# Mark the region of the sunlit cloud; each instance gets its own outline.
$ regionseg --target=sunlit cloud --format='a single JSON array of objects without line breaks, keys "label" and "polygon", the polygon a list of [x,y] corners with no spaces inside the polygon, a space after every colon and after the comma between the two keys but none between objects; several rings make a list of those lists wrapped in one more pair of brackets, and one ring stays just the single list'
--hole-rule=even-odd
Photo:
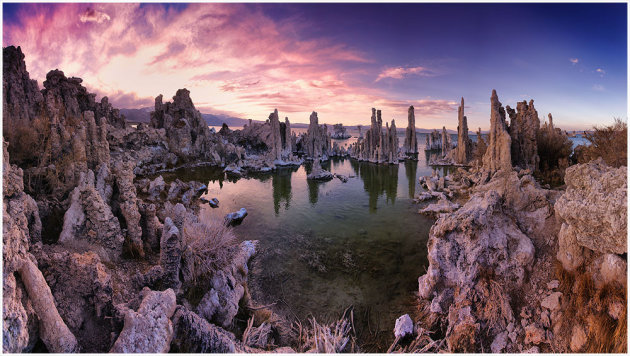
[{"label": "sunlit cloud", "polygon": [[431,76],[435,73],[424,67],[419,66],[417,67],[401,67],[387,68],[380,73],[376,79],[375,82],[379,81],[386,78],[398,79],[402,79],[404,77],[411,75],[418,75]]},{"label": "sunlit cloud", "polygon": [[579,60],[578,58],[570,58],[569,61],[574,65],[578,64]]},{"label": "sunlit cloud", "polygon": [[92,9],[93,8],[87,8],[86,11],[81,14],[80,13],[79,19],[82,23],[91,22],[102,23],[102,22],[111,20],[110,16],[107,13]]},{"label": "sunlit cloud", "polygon": [[601,68],[597,68],[595,71],[600,74],[601,78],[602,77],[606,74],[605,70]]},{"label": "sunlit cloud", "polygon": [[[135,108],[152,106],[154,97],[162,93],[167,101],[180,88],[188,88],[196,108],[209,113],[227,113],[244,118],[264,120],[275,107],[293,122],[307,122],[311,111],[317,111],[321,122],[342,122],[349,125],[369,123],[372,106],[381,109],[385,117],[405,123],[408,105],[414,105],[418,116],[425,120],[442,120],[453,115],[457,105],[448,100],[391,97],[388,92],[374,87],[370,79],[365,82],[349,79],[371,73],[374,67],[370,55],[331,39],[300,35],[300,31],[308,26],[303,19],[275,22],[258,8],[241,4],[193,4],[176,9],[158,4],[113,4],[99,3],[87,9],[80,4],[29,4],[21,7],[20,24],[4,24],[3,45],[22,45],[30,75],[41,83],[49,69],[59,68],[68,76],[82,77],[86,86],[100,97],[107,95],[114,106],[120,108]],[[377,81],[387,78],[398,79],[413,75],[427,76],[436,74],[426,67],[390,67],[379,74]]]}]

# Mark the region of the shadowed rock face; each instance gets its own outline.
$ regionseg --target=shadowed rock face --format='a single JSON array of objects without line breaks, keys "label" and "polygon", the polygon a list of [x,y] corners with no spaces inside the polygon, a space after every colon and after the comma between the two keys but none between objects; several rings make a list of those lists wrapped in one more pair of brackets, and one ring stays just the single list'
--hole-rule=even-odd
[{"label": "shadowed rock face", "polygon": [[496,90],[493,90],[491,98],[491,109],[490,128],[488,144],[483,160],[483,168],[491,173],[491,174],[499,170],[512,170],[511,155],[511,139],[506,122],[505,111],[500,102],[497,95]]},{"label": "shadowed rock face", "polygon": [[506,108],[510,118],[511,153],[512,165],[526,169],[530,169],[532,172],[538,170],[539,158],[537,152],[537,136],[540,125],[540,121],[537,112],[534,107],[534,103],[531,99],[529,104],[525,101],[517,103],[517,109],[516,111],[508,106]]}]

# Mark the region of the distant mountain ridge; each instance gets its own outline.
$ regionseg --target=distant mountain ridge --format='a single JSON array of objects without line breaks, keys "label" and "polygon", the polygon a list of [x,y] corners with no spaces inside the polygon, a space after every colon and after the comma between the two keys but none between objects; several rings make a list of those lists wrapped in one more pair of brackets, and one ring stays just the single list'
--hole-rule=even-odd
[{"label": "distant mountain ridge", "polygon": [[[209,126],[221,126],[225,122],[229,127],[240,128],[249,123],[249,120],[222,114],[214,114],[202,113],[202,116]],[[131,109],[120,109],[120,113],[125,116],[127,121],[131,123],[150,123],[150,113],[155,109],[152,107],[143,107],[145,108]],[[291,122],[291,128],[308,128],[309,124],[303,123],[295,123]],[[433,129],[417,128],[415,132],[422,133],[429,133],[435,130]],[[352,130],[357,130],[357,125],[345,126],[345,127]],[[457,134],[456,130],[446,130],[450,134]],[[364,131],[369,128],[369,125],[362,125]],[[262,120],[251,120],[254,122],[262,123]],[[397,131],[403,131],[406,129],[401,127]],[[477,134],[471,131],[468,135]],[[436,130],[441,132],[441,128]],[[487,131],[482,131],[482,133],[487,133]]]}]

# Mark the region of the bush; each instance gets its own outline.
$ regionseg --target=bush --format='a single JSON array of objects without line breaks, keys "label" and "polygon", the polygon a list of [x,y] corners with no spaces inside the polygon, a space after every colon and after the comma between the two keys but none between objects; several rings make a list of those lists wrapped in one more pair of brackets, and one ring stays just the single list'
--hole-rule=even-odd
[{"label": "bush", "polygon": [[577,159],[578,163],[586,163],[600,157],[609,165],[616,168],[623,166],[627,166],[627,123],[616,117],[612,125],[599,127],[593,127],[593,132],[585,133],[585,138],[590,142],[590,146],[585,147]]},{"label": "bush", "polygon": [[217,220],[202,223],[196,222],[188,222],[184,225],[182,234],[184,257],[186,268],[189,272],[193,283],[202,278],[211,275],[215,272],[225,267],[229,264],[234,252],[234,248],[236,238],[231,228],[227,227],[221,222]]},{"label": "bush", "polygon": [[566,134],[561,129],[553,127],[552,124],[546,123],[538,130],[537,139],[537,151],[540,159],[538,171],[536,173],[536,177],[552,186],[562,185],[564,181],[564,172],[568,165],[570,156],[572,152],[572,143]]}]

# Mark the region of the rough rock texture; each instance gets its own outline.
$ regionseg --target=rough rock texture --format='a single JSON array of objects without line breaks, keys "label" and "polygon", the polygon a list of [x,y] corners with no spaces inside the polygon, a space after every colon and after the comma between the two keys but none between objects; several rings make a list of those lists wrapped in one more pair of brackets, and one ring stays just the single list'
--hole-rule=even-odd
[{"label": "rough rock texture", "polygon": [[155,98],[155,109],[151,114],[151,127],[158,129],[164,128],[166,134],[169,150],[177,155],[184,162],[199,158],[212,158],[210,152],[214,151],[211,142],[209,138],[210,132],[206,123],[199,111],[195,109],[194,105],[190,97],[190,92],[186,89],[179,89],[171,102],[162,103],[162,94]]},{"label": "rough rock texture", "polygon": [[361,161],[367,161],[375,163],[385,163],[394,164],[399,162],[399,150],[398,139],[396,131],[395,121],[393,119],[390,126],[386,124],[385,132],[383,132],[381,114],[381,110],[372,109],[371,127],[366,133],[364,139],[358,141],[350,147],[351,157]]},{"label": "rough rock texture", "polygon": [[395,323],[394,332],[394,336],[397,338],[402,338],[409,335],[413,334],[414,327],[413,322],[408,314],[405,314],[397,319]]},{"label": "rough rock texture", "polygon": [[240,244],[238,251],[230,264],[223,269],[215,273],[211,278],[209,291],[206,293],[197,307],[197,313],[208,321],[216,323],[224,327],[230,326],[239,309],[239,302],[244,294],[244,289],[243,285],[246,281],[247,277],[248,269],[247,263],[256,251],[257,241],[245,241]]},{"label": "rough rock texture", "polygon": [[114,353],[166,353],[170,350],[170,346],[173,336],[173,326],[170,319],[174,312],[176,307],[176,301],[175,294],[172,289],[168,289],[162,292],[150,291],[147,287],[143,291],[144,296],[140,305],[137,311],[127,310],[124,319],[124,327],[110,351]]},{"label": "rough rock texture", "polygon": [[458,141],[457,148],[455,152],[455,162],[459,164],[466,164],[472,157],[472,142],[468,136],[468,131],[467,118],[464,114],[464,100],[462,97],[461,103],[458,109]]},{"label": "rough rock texture", "polygon": [[68,353],[77,352],[79,349],[77,341],[75,337],[66,325],[55,307],[55,301],[49,288],[42,274],[34,263],[29,259],[24,259],[19,271],[20,276],[32,303],[32,306],[39,320],[39,335],[49,351],[55,353]]},{"label": "rough rock texture", "polygon": [[[470,200],[457,211],[442,215],[431,229],[428,245],[429,267],[426,274],[419,278],[419,296],[427,302],[430,313],[447,324],[446,339],[450,351],[478,352],[483,347],[477,342],[493,342],[503,332],[518,323],[518,317],[513,311],[517,301],[514,297],[528,288],[527,279],[535,257],[534,239],[540,239],[544,231],[549,229],[547,224],[553,222],[553,212],[547,192],[539,188],[531,176],[518,174],[512,171],[504,171],[486,184],[474,187]],[[494,349],[504,347],[502,339],[497,339]]]},{"label": "rough rock texture", "polygon": [[102,197],[95,188],[95,182],[94,173],[90,170],[86,173],[81,173],[79,184],[72,192],[70,206],[64,216],[63,229],[59,238],[59,243],[71,243],[74,241],[84,241],[93,246],[101,246],[104,250],[104,254],[100,257],[107,257],[110,259],[115,259],[121,255],[124,240],[118,219],[113,215],[109,205],[104,202]]},{"label": "rough rock texture", "polygon": [[160,264],[164,272],[163,277],[163,284],[164,288],[171,288],[177,291],[181,284],[179,277],[180,273],[181,255],[182,246],[180,229],[176,226],[171,217],[167,217],[164,222],[160,244]]},{"label": "rough rock texture", "polygon": [[307,157],[312,159],[319,158],[323,160],[327,160],[330,153],[331,145],[331,139],[326,125],[319,126],[317,112],[312,112],[309,119],[310,121],[308,129],[306,134],[302,136],[301,143],[303,149]]},{"label": "rough rock texture", "polygon": [[405,132],[405,138],[403,148],[403,153],[408,157],[417,157],[415,156],[418,152],[418,147],[416,130],[415,125],[415,120],[414,107],[410,106],[408,110],[408,125]]},{"label": "rough rock texture", "polygon": [[235,353],[234,335],[215,325],[211,324],[203,318],[182,306],[178,306],[172,319],[174,327],[174,337],[171,351],[183,353]]},{"label": "rough rock texture", "polygon": [[537,152],[537,137],[540,124],[540,120],[534,106],[533,100],[530,100],[529,104],[525,101],[517,103],[517,112],[508,106],[506,108],[510,118],[511,154],[512,164],[523,169],[529,169],[533,172],[538,169],[539,159]]},{"label": "rough rock texture", "polygon": [[622,254],[627,252],[626,238],[627,234],[627,172],[626,167],[614,168],[607,166],[601,158],[586,164],[580,164],[567,168],[565,178],[567,190],[558,200],[555,205],[555,210],[564,221],[563,228],[566,235],[572,235],[578,245],[600,253],[609,253]]},{"label": "rough rock texture", "polygon": [[323,169],[320,164],[319,159],[317,159],[313,161],[313,165],[311,171],[312,172],[307,175],[307,180],[326,181],[332,180],[335,176],[330,172],[328,171]]},{"label": "rough rock texture", "polygon": [[441,133],[437,130],[434,129],[431,133],[427,134],[426,138],[425,151],[437,150],[441,150],[442,146],[442,137]]},{"label": "rough rock texture", "polygon": [[346,128],[340,123],[333,125],[333,130],[331,134],[331,138],[336,139],[347,139],[351,137],[352,136],[348,133]]},{"label": "rough rock texture", "polygon": [[138,208],[138,200],[136,194],[136,188],[133,182],[134,177],[132,164],[127,162],[115,165],[113,171],[115,179],[115,184],[117,195],[115,204],[120,211],[122,218],[120,222],[122,227],[126,228],[127,238],[134,252],[138,252],[141,257],[144,257],[143,243],[142,240],[141,215]]},{"label": "rough rock texture", "polygon": [[110,315],[113,307],[112,302],[113,289],[110,275],[96,253],[88,252],[82,254],[69,252],[62,249],[44,247],[46,252],[39,257],[39,264],[53,295],[60,315],[77,339],[81,348],[85,352],[96,352],[110,346],[109,323],[105,318]]},{"label": "rough rock texture", "polygon": [[506,121],[504,108],[502,107],[495,90],[493,90],[491,98],[491,113],[489,139],[487,148],[483,158],[483,168],[491,173],[491,174],[499,170],[512,170],[511,155],[511,140]]}]

